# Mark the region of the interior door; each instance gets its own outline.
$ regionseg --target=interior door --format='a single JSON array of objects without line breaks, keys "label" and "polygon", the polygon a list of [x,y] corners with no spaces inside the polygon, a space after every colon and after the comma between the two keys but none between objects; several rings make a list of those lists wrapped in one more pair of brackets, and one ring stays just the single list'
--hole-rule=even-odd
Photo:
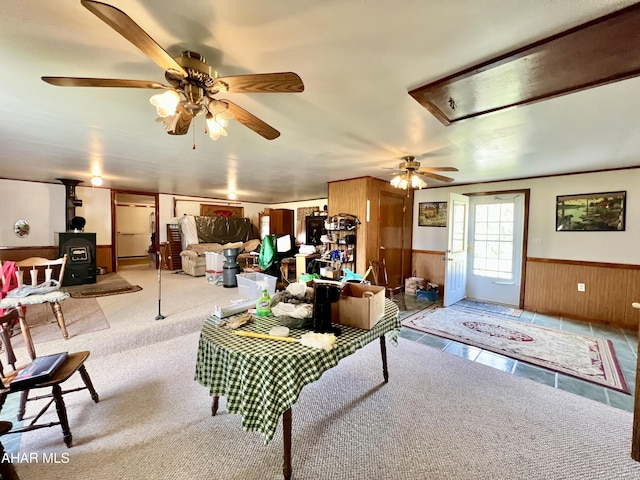
[{"label": "interior door", "polygon": [[406,233],[404,229],[405,199],[405,195],[398,195],[386,192],[380,192],[380,212],[379,233],[380,245],[379,260],[385,259],[389,285],[394,286],[402,285],[403,281],[404,241]]},{"label": "interior door", "polygon": [[465,196],[450,192],[448,206],[448,220],[447,224],[448,234],[448,241],[446,257],[444,294],[443,299],[443,306],[447,307],[466,297],[466,290],[467,266],[467,235],[468,229],[467,224],[468,216],[469,198]]},{"label": "interior door", "polygon": [[520,302],[522,267],[524,220],[524,193],[498,195],[485,195],[471,198],[469,213],[469,240],[470,246],[468,258],[467,298],[518,307]]}]

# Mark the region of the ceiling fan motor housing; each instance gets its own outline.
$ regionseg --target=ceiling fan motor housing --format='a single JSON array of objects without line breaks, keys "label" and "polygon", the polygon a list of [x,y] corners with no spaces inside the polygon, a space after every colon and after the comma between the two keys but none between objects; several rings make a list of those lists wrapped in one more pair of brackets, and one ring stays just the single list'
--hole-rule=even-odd
[{"label": "ceiling fan motor housing", "polygon": [[184,94],[186,102],[182,105],[194,115],[201,113],[203,109],[202,100],[206,92],[212,94],[218,92],[213,89],[217,73],[206,62],[204,57],[196,52],[188,51],[183,51],[181,55],[174,60],[187,72],[187,78],[175,72],[169,71],[165,71],[165,78],[170,84],[180,92]]},{"label": "ceiling fan motor housing", "polygon": [[414,171],[420,168],[420,162],[408,160],[406,160],[400,164],[399,168],[403,170],[410,171]]}]

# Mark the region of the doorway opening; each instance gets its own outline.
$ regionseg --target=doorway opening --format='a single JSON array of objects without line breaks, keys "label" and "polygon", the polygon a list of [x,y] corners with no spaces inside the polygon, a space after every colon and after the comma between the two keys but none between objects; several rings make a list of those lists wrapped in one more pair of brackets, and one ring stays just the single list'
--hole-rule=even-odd
[{"label": "doorway opening", "polygon": [[[448,306],[463,298],[481,302],[505,305],[512,307],[521,308],[523,304],[526,257],[529,196],[529,189],[508,191],[475,193],[463,195],[450,194],[449,206],[450,214],[448,229],[448,247],[446,260],[444,305]],[[450,215],[457,211],[460,222],[456,222]],[[459,248],[453,249],[456,239],[464,244]]]},{"label": "doorway opening", "polygon": [[467,269],[467,298],[478,301],[519,307],[522,281],[524,216],[524,193],[510,193],[470,197],[469,214],[469,243]]},{"label": "doorway opening", "polygon": [[158,225],[159,215],[158,194],[142,192],[112,190],[112,268],[115,273],[123,266],[147,264],[153,267],[157,267],[157,253],[159,246],[159,229]]}]

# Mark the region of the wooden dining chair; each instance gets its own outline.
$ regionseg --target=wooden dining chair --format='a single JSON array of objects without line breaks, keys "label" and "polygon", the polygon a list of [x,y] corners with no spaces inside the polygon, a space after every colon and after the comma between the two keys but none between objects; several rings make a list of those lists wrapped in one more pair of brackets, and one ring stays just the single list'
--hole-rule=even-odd
[{"label": "wooden dining chair", "polygon": [[398,303],[403,310],[406,310],[406,305],[404,295],[404,285],[389,285],[385,259],[382,259],[380,262],[376,261],[369,261],[369,266],[374,279],[374,284],[385,287],[385,296],[387,297],[395,303]]},{"label": "wooden dining chair", "polygon": [[[18,304],[25,306],[39,304],[49,304],[64,338],[69,338],[60,302],[69,297],[68,293],[60,289],[64,277],[64,273],[67,261],[67,254],[60,258],[54,260],[38,257],[33,257],[23,260],[14,262],[16,270],[15,275],[17,282],[17,289],[13,289],[5,297],[0,300],[0,311],[15,309]],[[0,280],[4,286],[13,280],[1,276]]]},{"label": "wooden dining chair", "polygon": [[[9,393],[20,393],[21,397],[17,418],[21,422],[25,415],[27,402],[44,399],[48,400],[29,424],[13,429],[9,433],[27,432],[38,429],[60,425],[62,430],[64,442],[68,447],[72,447],[72,435],[70,429],[67,412],[63,396],[69,393],[84,390],[88,390],[95,404],[99,402],[99,398],[84,364],[91,352],[87,351],[69,353],[66,359],[52,374],[49,378],[36,383],[15,388],[11,388],[11,383],[21,370],[30,366],[37,357],[29,326],[26,322],[23,309],[19,306],[7,312],[0,319],[0,335],[8,363],[11,367],[11,371],[5,372],[4,367],[0,361],[0,411]],[[11,342],[11,332],[7,331],[8,325],[13,325],[16,314],[18,318],[21,333],[29,359],[25,365],[17,366],[18,361]],[[38,424],[39,419],[49,408],[54,403],[59,421]],[[85,386],[63,390],[62,385],[77,371]],[[30,391],[46,389],[51,392],[36,396],[29,396]]]},{"label": "wooden dining chair", "polygon": [[[0,461],[0,479],[5,480],[19,480],[17,473],[13,464],[11,461],[5,461],[5,452],[4,447],[0,441],[0,458],[3,461]],[[11,422],[7,421],[0,421],[0,436],[10,432],[13,426]]]}]

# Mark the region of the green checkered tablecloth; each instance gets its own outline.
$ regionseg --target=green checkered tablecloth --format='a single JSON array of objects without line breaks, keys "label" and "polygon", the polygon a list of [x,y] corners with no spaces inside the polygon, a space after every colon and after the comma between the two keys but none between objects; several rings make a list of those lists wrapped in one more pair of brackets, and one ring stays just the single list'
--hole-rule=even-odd
[{"label": "green checkered tablecloth", "polygon": [[[323,372],[337,365],[340,359],[352,354],[367,344],[389,332],[391,342],[397,346],[397,336],[401,326],[398,316],[398,308],[390,299],[385,299],[385,315],[370,331],[340,325],[342,333],[337,338],[337,347],[328,352],[296,343],[273,340],[242,337],[232,334],[230,330],[218,326],[211,320],[205,321],[199,340],[195,380],[208,388],[211,396],[226,396],[228,412],[241,414],[243,430],[261,432],[266,445],[273,439],[279,417],[295,403],[303,387],[319,378]],[[266,334],[274,326],[279,325],[277,317],[255,317],[253,322],[241,329]],[[290,336],[297,338],[306,331],[293,329]]]}]

